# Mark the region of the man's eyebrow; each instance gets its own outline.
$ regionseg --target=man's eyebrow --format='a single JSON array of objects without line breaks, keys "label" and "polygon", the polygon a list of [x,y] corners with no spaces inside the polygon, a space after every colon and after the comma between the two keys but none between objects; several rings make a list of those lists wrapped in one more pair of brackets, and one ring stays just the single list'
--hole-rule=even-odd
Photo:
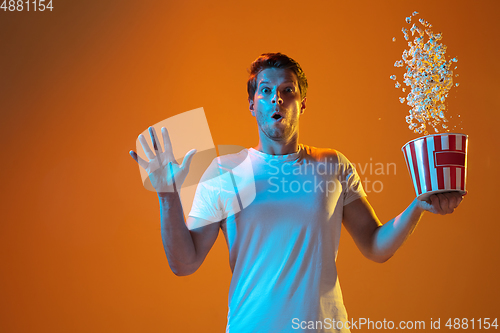
[{"label": "man's eyebrow", "polygon": [[[258,85],[270,83],[267,81],[263,81],[258,83],[260,84]],[[295,82],[293,81],[286,81],[282,83],[290,83],[295,84]]]}]

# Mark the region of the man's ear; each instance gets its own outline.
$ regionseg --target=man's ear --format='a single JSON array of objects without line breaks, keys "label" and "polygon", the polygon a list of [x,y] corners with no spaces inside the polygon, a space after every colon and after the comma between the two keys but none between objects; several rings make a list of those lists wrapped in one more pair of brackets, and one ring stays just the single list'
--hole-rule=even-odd
[{"label": "man's ear", "polygon": [[254,101],[250,99],[249,100],[249,109],[252,115],[253,116],[255,117],[254,105]]},{"label": "man's ear", "polygon": [[300,114],[302,115],[304,112],[306,108],[306,102],[307,98],[305,96],[301,103],[301,109]]}]

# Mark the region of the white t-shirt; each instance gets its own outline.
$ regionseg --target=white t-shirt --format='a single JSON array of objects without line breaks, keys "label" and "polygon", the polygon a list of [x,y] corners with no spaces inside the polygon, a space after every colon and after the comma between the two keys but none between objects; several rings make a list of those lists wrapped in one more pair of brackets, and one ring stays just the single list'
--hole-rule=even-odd
[{"label": "white t-shirt", "polygon": [[[229,308],[226,332],[236,333],[289,332],[350,332],[346,329],[336,330],[335,325],[339,328],[347,319],[335,263],[337,256],[344,206],[365,195],[359,177],[351,163],[339,152],[329,149],[321,149],[300,144],[298,153],[286,155],[268,155],[252,148],[216,158],[207,170],[197,188],[190,216],[198,217],[211,222],[220,222],[229,249],[230,265],[233,272],[228,298]],[[188,225],[189,230],[200,226]]]}]

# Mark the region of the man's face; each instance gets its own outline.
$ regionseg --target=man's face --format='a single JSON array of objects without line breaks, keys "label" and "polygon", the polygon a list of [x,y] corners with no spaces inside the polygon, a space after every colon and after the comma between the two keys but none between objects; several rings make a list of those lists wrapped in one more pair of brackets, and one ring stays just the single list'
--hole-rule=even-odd
[{"label": "man's face", "polygon": [[250,100],[249,108],[252,114],[256,118],[260,133],[275,141],[287,141],[298,134],[299,116],[304,112],[306,99],[301,100],[301,96],[297,78],[293,70],[274,68],[269,68],[260,72],[257,76],[257,88],[253,100]]}]

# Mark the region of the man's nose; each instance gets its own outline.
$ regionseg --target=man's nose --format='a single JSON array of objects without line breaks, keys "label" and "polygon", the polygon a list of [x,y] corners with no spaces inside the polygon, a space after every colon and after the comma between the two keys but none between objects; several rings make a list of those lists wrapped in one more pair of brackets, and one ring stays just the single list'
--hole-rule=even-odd
[{"label": "man's nose", "polygon": [[273,97],[272,99],[272,103],[275,104],[275,103],[279,104],[283,104],[283,101],[280,95],[279,91],[276,91],[276,92]]}]

